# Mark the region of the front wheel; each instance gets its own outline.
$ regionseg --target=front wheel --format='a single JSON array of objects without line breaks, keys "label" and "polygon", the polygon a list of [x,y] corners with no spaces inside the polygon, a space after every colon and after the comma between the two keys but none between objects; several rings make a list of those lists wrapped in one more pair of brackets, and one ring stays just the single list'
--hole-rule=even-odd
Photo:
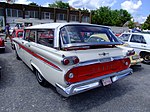
[{"label": "front wheel", "polygon": [[147,64],[150,64],[150,54],[145,54],[143,57],[143,62]]},{"label": "front wheel", "polygon": [[36,70],[35,73],[37,80],[40,85],[44,87],[48,87],[49,86],[49,82],[45,80],[43,76],[42,76],[38,70]]},{"label": "front wheel", "polygon": [[18,54],[16,50],[15,49],[16,58],[17,60],[21,60],[21,59]]}]

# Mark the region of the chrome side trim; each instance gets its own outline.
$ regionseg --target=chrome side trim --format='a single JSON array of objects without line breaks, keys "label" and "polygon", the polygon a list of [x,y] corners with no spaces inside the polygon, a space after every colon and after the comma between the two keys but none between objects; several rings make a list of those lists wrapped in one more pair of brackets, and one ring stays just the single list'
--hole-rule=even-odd
[{"label": "chrome side trim", "polygon": [[112,82],[114,82],[123,78],[133,73],[132,69],[130,68],[127,69],[119,72],[114,72],[116,73],[109,74],[102,76],[92,79],[80,82],[75,83],[70,85],[66,87],[61,86],[59,83],[54,84],[56,85],[56,89],[58,93],[59,93],[63,96],[65,97],[69,97],[69,96],[77,94],[83,92],[87,91],[94,88],[102,86],[101,82],[99,82],[103,79],[110,77],[112,78]]}]

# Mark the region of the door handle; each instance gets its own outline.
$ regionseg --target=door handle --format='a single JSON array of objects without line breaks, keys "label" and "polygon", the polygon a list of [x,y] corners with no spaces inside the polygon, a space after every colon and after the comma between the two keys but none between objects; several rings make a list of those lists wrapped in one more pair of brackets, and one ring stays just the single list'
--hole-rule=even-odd
[{"label": "door handle", "polygon": [[27,47],[30,47],[30,44],[26,44]]}]

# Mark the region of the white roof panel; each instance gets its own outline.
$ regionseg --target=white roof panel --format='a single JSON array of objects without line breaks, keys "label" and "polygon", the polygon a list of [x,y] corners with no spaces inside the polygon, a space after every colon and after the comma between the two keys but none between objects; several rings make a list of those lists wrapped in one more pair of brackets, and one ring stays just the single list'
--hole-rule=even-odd
[{"label": "white roof panel", "polygon": [[[100,26],[100,25],[91,24],[87,23],[44,23],[46,24],[41,24],[28,27],[24,28],[27,29],[57,29],[55,28],[61,27],[65,25],[73,24],[76,25],[87,25]],[[100,27],[104,27],[108,28],[109,27],[103,26]]]}]

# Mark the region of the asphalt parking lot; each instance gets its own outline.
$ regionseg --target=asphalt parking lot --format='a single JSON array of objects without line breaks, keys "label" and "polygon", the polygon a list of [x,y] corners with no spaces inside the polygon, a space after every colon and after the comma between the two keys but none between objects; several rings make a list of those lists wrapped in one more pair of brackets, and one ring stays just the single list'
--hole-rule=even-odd
[{"label": "asphalt parking lot", "polygon": [[126,78],[115,83],[110,86],[97,88],[84,93],[69,97],[67,99],[60,96],[56,91],[54,87],[45,88],[40,86],[36,80],[35,76],[32,72],[23,62],[16,59],[15,56],[15,52],[11,49],[9,41],[6,45],[6,53],[0,53],[0,66],[2,66],[2,75],[0,81],[0,112],[150,112],[150,65],[142,64],[142,67],[133,67],[134,73]]}]

